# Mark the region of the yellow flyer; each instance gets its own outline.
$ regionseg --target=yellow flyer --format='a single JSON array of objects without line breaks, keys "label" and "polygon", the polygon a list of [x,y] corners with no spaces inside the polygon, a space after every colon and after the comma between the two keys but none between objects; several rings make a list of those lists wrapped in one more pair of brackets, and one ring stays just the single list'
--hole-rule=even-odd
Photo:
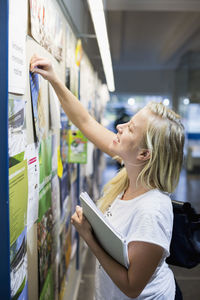
[{"label": "yellow flyer", "polygon": [[9,195],[10,217],[10,245],[12,245],[20,235],[24,229],[26,225],[27,221],[27,212],[28,192],[28,188],[27,165],[27,160],[23,160],[23,161],[17,164],[9,169]]}]

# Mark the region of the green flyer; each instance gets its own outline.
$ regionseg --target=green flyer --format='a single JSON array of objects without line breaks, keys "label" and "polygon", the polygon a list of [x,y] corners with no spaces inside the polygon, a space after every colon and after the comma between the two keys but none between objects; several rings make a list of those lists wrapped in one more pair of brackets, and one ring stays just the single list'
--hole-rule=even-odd
[{"label": "green flyer", "polygon": [[38,221],[39,223],[42,219],[42,218],[47,211],[51,206],[51,182],[48,182],[45,186],[39,193],[39,208],[38,217]]},{"label": "green flyer", "polygon": [[84,164],[87,163],[87,139],[82,133],[80,130],[72,130],[70,129],[68,133],[68,162],[71,163],[80,163]]},{"label": "green flyer", "polygon": [[51,180],[52,166],[52,137],[50,134],[46,139],[42,139],[39,148],[39,157],[40,175],[40,190]]},{"label": "green flyer", "polygon": [[[38,259],[39,282],[39,294],[44,296],[39,297],[41,299],[54,299],[49,296],[49,298],[46,295],[50,293],[49,286],[47,289],[48,283],[47,285],[48,279],[47,281],[49,271],[52,264],[52,254],[53,240],[52,236],[53,220],[51,204],[51,181],[39,192],[39,211],[37,231],[37,235],[38,239],[37,243],[38,253],[39,261]],[[42,292],[45,288],[46,292]]]},{"label": "green flyer", "polygon": [[10,216],[10,245],[12,245],[17,239],[24,229],[26,225],[27,221],[27,212],[28,192],[28,188],[27,165],[27,160],[25,160],[21,162],[14,166],[9,169],[9,194]]},{"label": "green flyer", "polygon": [[50,268],[47,275],[42,291],[39,299],[42,300],[54,300],[54,290],[53,285],[54,287],[53,281],[53,277],[52,268]]}]

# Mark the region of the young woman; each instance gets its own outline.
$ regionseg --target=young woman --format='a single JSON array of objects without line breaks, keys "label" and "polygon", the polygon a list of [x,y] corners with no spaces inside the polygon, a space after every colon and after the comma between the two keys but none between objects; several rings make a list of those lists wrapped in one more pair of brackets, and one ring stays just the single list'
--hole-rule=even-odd
[{"label": "young woman", "polygon": [[96,277],[96,300],[154,299],[165,300],[171,300],[175,298],[175,292],[176,288],[173,274],[164,260],[169,256],[169,251],[173,222],[173,214],[171,201],[167,193],[173,192],[178,182],[182,164],[184,139],[184,131],[179,116],[160,103],[150,103],[133,116],[129,122],[117,126],[117,134],[108,130],[93,119],[82,105],[64,85],[55,74],[50,62],[45,58],[34,56],[31,60],[31,71],[39,74],[49,81],[55,90],[62,106],[69,118],[84,134],[87,138],[103,151],[112,156],[116,156],[123,161],[124,167],[105,187],[104,194],[99,201],[99,206],[111,223],[126,236],[128,242],[128,254],[130,263],[128,269],[122,266],[106,253],[96,240],[92,232],[91,226],[83,215],[81,207],[77,206],[76,211],[70,220],[97,258],[98,262]]}]

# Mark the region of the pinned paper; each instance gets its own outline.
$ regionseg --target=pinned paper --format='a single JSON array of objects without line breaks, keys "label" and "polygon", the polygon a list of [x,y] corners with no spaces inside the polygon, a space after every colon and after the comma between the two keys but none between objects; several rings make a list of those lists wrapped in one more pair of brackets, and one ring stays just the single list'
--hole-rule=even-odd
[{"label": "pinned paper", "polygon": [[68,162],[71,163],[80,163],[84,164],[87,163],[87,138],[83,135],[81,131],[77,129],[73,130],[70,129],[68,132]]},{"label": "pinned paper", "polygon": [[61,158],[60,147],[58,147],[57,150],[57,154],[58,164],[57,173],[58,177],[62,178],[63,172],[63,167]]}]

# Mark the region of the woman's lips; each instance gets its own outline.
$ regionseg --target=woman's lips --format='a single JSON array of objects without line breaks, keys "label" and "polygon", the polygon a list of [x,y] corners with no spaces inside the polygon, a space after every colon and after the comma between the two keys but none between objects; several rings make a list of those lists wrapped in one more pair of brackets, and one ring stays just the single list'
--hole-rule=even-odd
[{"label": "woman's lips", "polygon": [[116,135],[113,141],[115,143],[120,143],[120,139],[119,139],[118,135]]}]

